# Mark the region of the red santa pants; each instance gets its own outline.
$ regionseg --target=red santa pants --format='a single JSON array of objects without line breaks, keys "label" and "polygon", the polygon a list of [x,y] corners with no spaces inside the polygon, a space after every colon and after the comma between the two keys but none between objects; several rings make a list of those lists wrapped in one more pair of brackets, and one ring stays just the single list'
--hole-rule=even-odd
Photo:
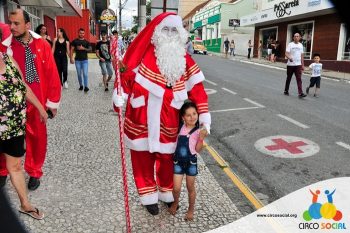
[{"label": "red santa pants", "polygon": [[131,150],[131,158],[134,178],[142,204],[145,205],[155,204],[160,200],[164,202],[171,202],[174,200],[172,195],[173,183],[173,161],[172,154],[151,153],[147,151],[137,151]]},{"label": "red santa pants", "polygon": [[[27,111],[26,136],[26,151],[24,167],[25,171],[32,177],[39,178],[43,175],[42,169],[45,159],[47,148],[47,132],[46,125],[41,122],[39,112],[35,109],[33,105],[28,104]],[[5,176],[9,173],[6,168],[6,162],[4,156],[0,156],[0,176]]]}]

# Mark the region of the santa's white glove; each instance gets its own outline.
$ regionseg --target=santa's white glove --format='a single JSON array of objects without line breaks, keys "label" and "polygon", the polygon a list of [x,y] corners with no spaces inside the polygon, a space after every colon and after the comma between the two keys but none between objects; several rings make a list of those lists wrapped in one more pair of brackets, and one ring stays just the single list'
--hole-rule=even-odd
[{"label": "santa's white glove", "polygon": [[125,101],[123,96],[122,95],[118,95],[117,89],[115,89],[113,93],[112,99],[115,106],[118,107],[122,107],[124,105]]},{"label": "santa's white glove", "polygon": [[205,128],[208,134],[210,134],[210,124],[208,123],[203,123],[203,125]]}]

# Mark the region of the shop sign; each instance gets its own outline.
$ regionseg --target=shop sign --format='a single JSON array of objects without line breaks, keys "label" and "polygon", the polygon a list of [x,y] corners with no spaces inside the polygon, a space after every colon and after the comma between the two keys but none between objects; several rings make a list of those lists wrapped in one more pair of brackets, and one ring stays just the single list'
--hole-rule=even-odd
[{"label": "shop sign", "polygon": [[229,27],[239,27],[240,25],[240,20],[238,19],[229,19]]},{"label": "shop sign", "polygon": [[299,6],[299,0],[293,0],[295,1],[287,2],[287,3],[284,1],[274,5],[274,11],[276,14],[277,18],[280,18],[284,16],[285,15],[290,15],[291,13],[291,12],[290,8],[294,7]]},{"label": "shop sign", "polygon": [[113,23],[115,22],[117,18],[113,10],[109,9],[107,9],[103,11],[100,17],[100,20],[104,23]]}]

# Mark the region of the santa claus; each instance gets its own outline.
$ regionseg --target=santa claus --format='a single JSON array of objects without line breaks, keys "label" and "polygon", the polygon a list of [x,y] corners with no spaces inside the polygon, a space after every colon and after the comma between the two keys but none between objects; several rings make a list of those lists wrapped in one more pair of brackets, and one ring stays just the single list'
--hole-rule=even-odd
[{"label": "santa claus", "polygon": [[186,51],[185,46],[188,36],[187,31],[183,28],[181,17],[169,12],[158,15],[142,30],[129,47],[123,59],[126,71],[121,74],[121,80],[123,95],[117,92],[116,83],[113,95],[114,106],[121,107],[124,103],[124,99],[127,99],[125,115],[124,130],[125,143],[131,149],[131,158],[134,178],[141,202],[151,214],[155,215],[159,213],[158,204],[159,199],[169,205],[174,201],[172,191],[173,185],[173,163],[172,156],[175,151],[179,125],[179,111],[185,100],[189,99],[197,105],[200,123],[210,130],[211,117],[208,111],[208,100],[202,83],[204,76],[195,62]]}]

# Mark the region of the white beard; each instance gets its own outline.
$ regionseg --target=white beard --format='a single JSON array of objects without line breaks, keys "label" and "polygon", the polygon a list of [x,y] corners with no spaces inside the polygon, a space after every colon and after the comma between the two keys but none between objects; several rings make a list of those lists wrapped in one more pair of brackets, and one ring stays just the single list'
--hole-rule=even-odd
[{"label": "white beard", "polygon": [[186,60],[185,56],[186,52],[185,48],[185,44],[180,36],[178,35],[172,37],[168,37],[167,35],[160,32],[159,33],[155,32],[153,36],[152,41],[155,47],[155,53],[157,60],[156,62],[160,72],[165,78],[168,86],[174,86],[177,80],[179,80],[185,71],[186,65]]}]

